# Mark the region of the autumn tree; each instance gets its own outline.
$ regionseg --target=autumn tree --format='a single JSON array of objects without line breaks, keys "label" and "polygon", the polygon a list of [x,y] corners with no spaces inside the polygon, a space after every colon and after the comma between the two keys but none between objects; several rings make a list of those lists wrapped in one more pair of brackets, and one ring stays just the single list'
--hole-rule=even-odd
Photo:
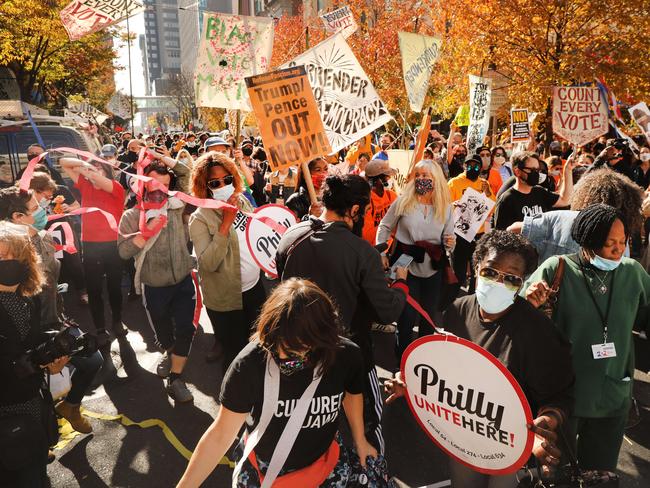
[{"label": "autumn tree", "polygon": [[3,0],[0,4],[0,65],[9,67],[15,73],[23,101],[35,102],[37,93],[44,94],[52,106],[64,106],[65,98],[71,95],[82,95],[92,104],[102,109],[114,90],[113,75],[113,62],[116,56],[113,46],[114,29],[105,30],[84,37],[77,41],[70,41],[59,17],[60,10],[68,4],[70,0]]}]

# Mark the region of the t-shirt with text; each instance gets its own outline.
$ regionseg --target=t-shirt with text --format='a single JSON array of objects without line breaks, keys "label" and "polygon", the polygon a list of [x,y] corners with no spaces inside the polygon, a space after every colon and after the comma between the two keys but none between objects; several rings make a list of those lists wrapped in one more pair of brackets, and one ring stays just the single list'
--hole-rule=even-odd
[{"label": "t-shirt with text", "polygon": [[533,186],[530,193],[526,194],[512,188],[503,193],[496,203],[494,218],[496,229],[504,230],[513,223],[523,221],[524,217],[534,217],[552,209],[559,198],[558,194],[550,192],[544,188],[539,186]]},{"label": "t-shirt with text", "polygon": [[[300,432],[284,465],[284,470],[294,470],[303,468],[313,463],[329,448],[338,430],[343,398],[345,393],[358,394],[363,392],[364,370],[360,348],[347,339],[342,339],[342,345],[333,364],[325,373],[317,388]],[[238,413],[250,413],[249,419],[253,423],[246,426],[248,432],[252,431],[259,421],[262,409],[267,356],[257,340],[248,344],[238,355],[227,371],[221,387],[220,402],[223,407]],[[313,379],[313,368],[306,368],[289,376],[281,375],[279,396],[274,415],[255,449],[256,457],[268,464],[270,460],[288,420],[305,390]]]}]

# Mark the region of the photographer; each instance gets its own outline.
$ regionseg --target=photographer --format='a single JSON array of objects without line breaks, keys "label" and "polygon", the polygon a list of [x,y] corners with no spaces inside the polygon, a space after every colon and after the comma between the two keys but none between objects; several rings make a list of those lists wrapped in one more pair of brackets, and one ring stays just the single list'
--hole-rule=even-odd
[{"label": "photographer", "polygon": [[599,153],[589,171],[604,167],[608,167],[613,170],[630,178],[630,180],[635,181],[634,176],[634,172],[631,163],[633,156],[632,152],[625,139],[609,139],[604,149]]},{"label": "photographer", "polygon": [[[59,373],[68,360],[65,356],[47,364],[32,365],[27,361],[16,361],[25,357],[25,353],[43,343],[47,338],[41,330],[38,300],[31,298],[39,293],[44,282],[38,256],[24,228],[7,222],[0,222],[0,372],[4,383],[0,393],[0,481],[12,487],[40,487],[45,485],[48,446],[56,440],[48,437],[46,419],[51,420],[54,416],[50,397],[48,403],[40,393],[44,378],[43,368],[47,368],[51,373]],[[18,367],[26,362],[28,367]]]}]

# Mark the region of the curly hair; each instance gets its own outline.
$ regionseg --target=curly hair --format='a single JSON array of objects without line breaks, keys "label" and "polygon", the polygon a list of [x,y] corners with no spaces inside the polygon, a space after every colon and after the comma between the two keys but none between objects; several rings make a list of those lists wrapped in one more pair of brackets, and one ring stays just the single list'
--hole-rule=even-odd
[{"label": "curly hair", "polygon": [[204,154],[195,161],[191,177],[191,188],[194,196],[205,199],[210,197],[210,195],[207,184],[209,176],[209,169],[216,166],[221,166],[226,172],[234,177],[234,187],[236,193],[241,193],[243,188],[242,179],[236,166],[234,160],[222,153],[211,151]]},{"label": "curly hair", "polygon": [[624,226],[626,236],[630,236],[621,212],[616,207],[601,203],[597,203],[581,210],[574,221],[571,230],[571,236],[582,248],[595,251],[601,249],[605,244],[612,226],[617,219],[622,221]]},{"label": "curly hair", "polygon": [[641,213],[641,206],[643,198],[643,193],[641,189],[624,175],[607,168],[602,168],[588,173],[583,176],[575,187],[571,199],[571,209],[578,211],[598,203],[603,203],[616,208],[621,212],[623,222],[631,235],[635,234],[640,230],[643,223],[643,217]]},{"label": "curly hair", "polygon": [[493,252],[498,257],[506,255],[516,255],[522,258],[526,266],[525,275],[530,275],[537,268],[538,258],[538,254],[535,248],[528,239],[518,234],[502,230],[494,230],[486,234],[477,242],[475,250],[473,254],[473,266],[476,267]]},{"label": "curly hair", "polygon": [[12,259],[22,262],[28,266],[28,273],[27,278],[20,283],[17,289],[17,293],[23,296],[34,296],[41,292],[45,279],[41,267],[41,260],[25,229],[25,226],[13,224],[9,222],[3,221],[0,224],[0,244],[3,248],[4,254],[8,255]]}]

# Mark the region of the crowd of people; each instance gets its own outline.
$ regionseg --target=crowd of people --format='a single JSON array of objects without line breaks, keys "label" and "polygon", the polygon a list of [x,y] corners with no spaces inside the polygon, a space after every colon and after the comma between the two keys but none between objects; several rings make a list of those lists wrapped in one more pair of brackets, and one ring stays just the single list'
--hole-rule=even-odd
[{"label": "crowd of people", "polygon": [[[80,410],[84,393],[116,376],[109,350],[112,340],[125,340],[130,326],[122,318],[123,300],[141,299],[162,354],[156,368],[170,397],[180,404],[194,399],[183,374],[196,331],[197,296],[200,292],[215,338],[205,361],[219,364],[223,371],[218,415],[200,441],[178,486],[200,486],[235,440],[240,440],[239,460],[233,476],[235,486],[344,486],[359,473],[376,473],[376,486],[389,486],[382,422],[383,397],[373,350],[373,334],[395,334],[396,365],[415,338],[438,332],[406,299],[409,294],[440,328],[476,343],[497,357],[519,382],[533,411],[534,459],[548,474],[572,452],[583,469],[615,472],[631,400],[634,375],[633,328],[647,329],[650,279],[644,265],[649,227],[650,149],[640,141],[603,138],[581,147],[533,138],[525,148],[486,139],[483,145],[469,152],[462,132],[452,124],[448,138],[431,128],[422,160],[415,163],[398,193],[390,152],[400,141],[390,133],[370,134],[339,153],[310,160],[305,171],[299,166],[272,170],[262,141],[225,132],[145,135],[116,134],[91,161],[54,152],[42,159],[45,148],[35,144],[26,149],[28,160],[38,160],[27,186],[3,177],[0,192],[0,368],[7,384],[0,393],[0,448],[21,446],[16,464],[0,463],[0,479],[14,486],[42,486],[56,433],[54,412],[69,421],[75,430],[87,434],[93,427]],[[287,206],[300,222],[284,232],[277,251],[277,279],[263,273],[246,242],[246,224],[255,208],[269,203]],[[471,242],[455,233],[454,212],[468,187],[496,203]],[[516,487],[517,475],[484,475],[450,459],[451,482],[454,487]],[[69,362],[74,368],[69,393],[54,404],[43,379],[62,370]],[[79,327],[65,310],[62,294],[66,291],[91,314],[92,322]],[[51,227],[65,221],[73,230],[60,257]],[[406,387],[397,369],[384,387],[394,402]],[[339,435],[344,415],[351,443]],[[80,346],[61,354],[63,339]],[[194,206],[174,190],[198,199]],[[223,203],[217,207],[198,203],[209,199]],[[122,283],[129,282],[128,298],[122,295]],[[603,348],[615,353],[599,360]]]}]

